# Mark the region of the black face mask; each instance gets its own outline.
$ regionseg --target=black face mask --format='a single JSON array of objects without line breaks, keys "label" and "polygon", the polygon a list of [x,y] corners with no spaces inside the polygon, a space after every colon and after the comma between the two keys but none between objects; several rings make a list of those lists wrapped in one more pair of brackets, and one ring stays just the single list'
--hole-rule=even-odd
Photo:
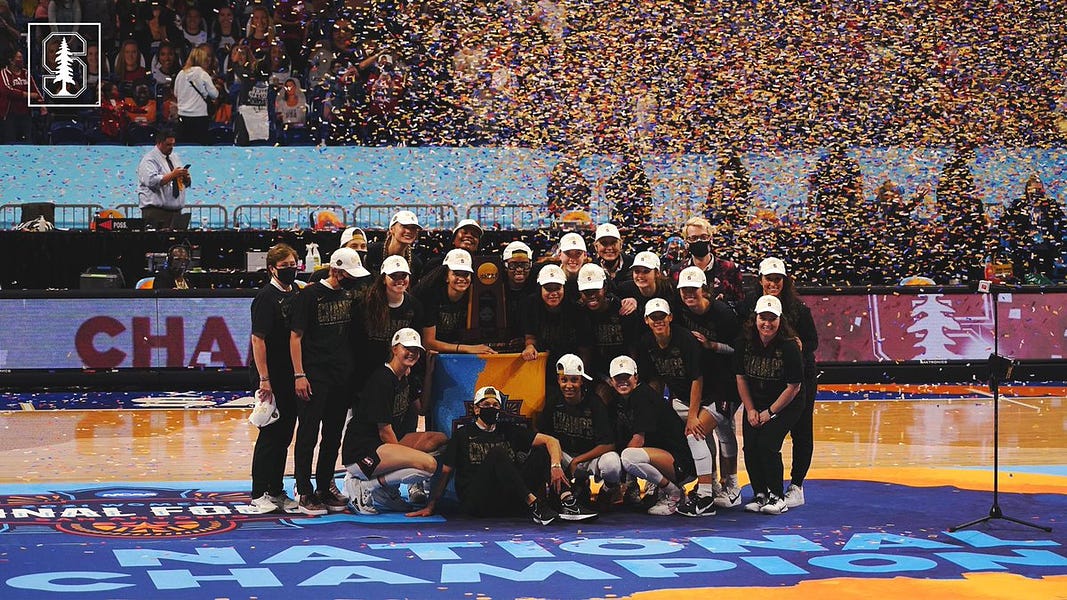
[{"label": "black face mask", "polygon": [[498,420],[500,409],[496,407],[487,407],[481,407],[479,411],[479,418],[487,425],[491,426],[496,424]]},{"label": "black face mask", "polygon": [[276,277],[284,286],[291,286],[295,281],[297,277],[297,267],[289,267],[285,268],[276,268]]},{"label": "black face mask", "polygon": [[710,241],[697,241],[689,244],[688,249],[690,255],[698,258],[702,258],[708,256],[710,252]]}]

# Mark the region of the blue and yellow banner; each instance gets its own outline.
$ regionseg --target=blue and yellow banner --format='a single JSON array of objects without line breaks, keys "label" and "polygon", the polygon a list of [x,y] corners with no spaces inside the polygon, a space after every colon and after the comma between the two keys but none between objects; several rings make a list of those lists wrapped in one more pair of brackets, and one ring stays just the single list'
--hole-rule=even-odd
[{"label": "blue and yellow banner", "polygon": [[453,421],[466,415],[465,403],[471,402],[475,391],[482,386],[493,386],[502,392],[510,402],[521,401],[520,415],[531,417],[542,410],[545,393],[545,368],[547,355],[541,352],[535,360],[525,361],[518,353],[478,355],[445,354],[437,355],[432,375],[431,410],[433,428],[450,434]]}]

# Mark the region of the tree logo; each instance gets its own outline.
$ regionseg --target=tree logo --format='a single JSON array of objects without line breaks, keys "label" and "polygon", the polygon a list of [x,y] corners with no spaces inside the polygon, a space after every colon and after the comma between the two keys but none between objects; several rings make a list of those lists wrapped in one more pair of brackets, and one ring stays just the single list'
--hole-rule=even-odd
[{"label": "tree logo", "polygon": [[[44,22],[45,28],[34,30],[40,23],[30,23],[29,40],[40,40],[39,51],[27,53],[31,73],[39,73],[35,85],[44,101],[40,104],[30,103],[30,107],[96,107],[100,105],[99,84],[94,86],[89,84],[90,61],[95,61],[96,73],[100,72],[100,57],[97,51],[91,57],[90,48],[97,47],[100,39],[98,23],[81,24],[77,23],[50,24]],[[42,63],[35,69],[32,61],[39,58]]]}]

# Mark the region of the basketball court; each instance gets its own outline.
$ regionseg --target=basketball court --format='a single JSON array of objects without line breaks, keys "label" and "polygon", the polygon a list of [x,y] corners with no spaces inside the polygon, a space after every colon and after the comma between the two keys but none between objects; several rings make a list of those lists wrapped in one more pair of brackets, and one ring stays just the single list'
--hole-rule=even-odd
[{"label": "basketball court", "polygon": [[794,597],[799,593],[836,598],[900,597],[921,598],[1067,598],[1067,528],[1067,420],[1063,384],[1002,386],[1000,452],[1000,505],[1006,515],[1054,529],[1051,533],[999,519],[952,533],[950,527],[987,515],[992,504],[993,410],[990,392],[980,385],[822,386],[815,414],[816,451],[806,490],[807,504],[777,517],[729,509],[709,518],[655,517],[620,510],[586,523],[537,527],[525,521],[476,520],[449,512],[425,520],[395,514],[310,516],[254,514],[248,504],[250,452],[257,432],[246,422],[248,399],[238,393],[0,395],[0,559],[4,598],[428,598],[619,598],[688,598],[704,587],[717,598]]}]

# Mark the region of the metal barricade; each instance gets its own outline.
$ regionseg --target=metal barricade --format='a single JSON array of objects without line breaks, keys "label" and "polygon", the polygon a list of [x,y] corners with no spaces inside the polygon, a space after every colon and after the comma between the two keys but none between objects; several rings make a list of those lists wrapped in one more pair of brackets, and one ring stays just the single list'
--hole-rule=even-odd
[{"label": "metal barricade", "polygon": [[[216,204],[188,204],[185,208],[190,214],[190,228],[211,229],[226,229],[229,225],[229,213],[224,206]],[[141,215],[138,204],[120,204],[115,208],[127,218],[139,218]]]},{"label": "metal barricade", "polygon": [[465,218],[474,219],[485,228],[522,230],[523,229],[536,229],[549,225],[551,220],[543,204],[534,205],[530,204],[479,204],[468,207]]},{"label": "metal barricade", "polygon": [[4,204],[0,206],[0,227],[7,229],[12,229],[20,224],[19,221],[21,214],[21,204]]},{"label": "metal barricade", "polygon": [[278,228],[285,229],[296,228],[303,229],[316,227],[315,221],[323,211],[331,211],[338,219],[341,225],[348,224],[348,211],[340,205],[334,204],[319,204],[315,205],[307,204],[248,204],[236,206],[233,210],[232,226],[239,229],[267,229]]},{"label": "metal barricade", "polygon": [[[53,225],[60,229],[89,229],[94,217],[104,208],[98,204],[55,204]],[[14,228],[21,224],[23,204],[5,204],[0,207],[0,224],[5,228]]]},{"label": "metal barricade", "polygon": [[450,230],[454,228],[459,219],[456,207],[452,205],[442,204],[412,203],[408,204],[372,205],[358,205],[353,208],[353,223],[361,228],[380,229],[388,228],[392,215],[399,211],[406,210],[415,213],[421,226],[426,229],[441,230]]},{"label": "metal barricade", "polygon": [[139,205],[135,204],[120,204],[116,206],[116,210],[120,211],[126,218],[134,218],[140,216]]}]

